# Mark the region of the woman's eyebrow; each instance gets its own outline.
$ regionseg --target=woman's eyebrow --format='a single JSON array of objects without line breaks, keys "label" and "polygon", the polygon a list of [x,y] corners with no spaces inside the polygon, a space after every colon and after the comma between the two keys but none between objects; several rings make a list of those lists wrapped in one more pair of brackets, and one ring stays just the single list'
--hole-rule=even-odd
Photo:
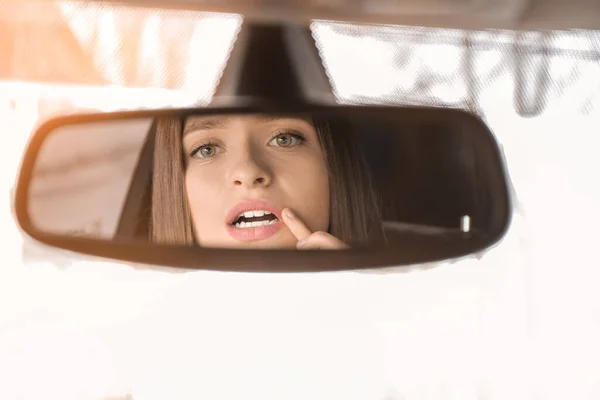
[{"label": "woman's eyebrow", "polygon": [[257,115],[253,117],[260,122],[269,122],[281,120],[302,120],[309,123],[313,120],[310,116],[302,115],[296,115],[292,114],[288,115],[282,114],[284,115]]},{"label": "woman's eyebrow", "polygon": [[[189,118],[185,123],[183,135],[185,137],[188,133],[214,129],[226,129],[227,124],[231,118],[231,116],[218,116],[220,117],[200,118]],[[259,123],[264,123],[289,119],[301,120],[310,124],[312,120],[310,116],[300,115],[270,115],[258,114],[251,117]]]},{"label": "woman's eyebrow", "polygon": [[213,118],[193,119],[188,119],[185,123],[183,135],[184,136],[190,133],[200,131],[214,129],[225,129],[226,124],[229,117],[215,117]]}]

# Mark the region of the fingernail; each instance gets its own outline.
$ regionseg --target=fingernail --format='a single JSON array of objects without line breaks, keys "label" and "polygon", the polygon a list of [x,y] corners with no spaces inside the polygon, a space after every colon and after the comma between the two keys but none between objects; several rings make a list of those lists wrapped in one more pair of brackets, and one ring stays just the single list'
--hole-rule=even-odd
[{"label": "fingernail", "polygon": [[297,242],[297,247],[301,247],[305,245],[306,244],[306,240],[301,240]]},{"label": "fingernail", "polygon": [[285,212],[287,217],[291,219],[295,219],[295,215],[290,209],[286,209],[286,211]]}]

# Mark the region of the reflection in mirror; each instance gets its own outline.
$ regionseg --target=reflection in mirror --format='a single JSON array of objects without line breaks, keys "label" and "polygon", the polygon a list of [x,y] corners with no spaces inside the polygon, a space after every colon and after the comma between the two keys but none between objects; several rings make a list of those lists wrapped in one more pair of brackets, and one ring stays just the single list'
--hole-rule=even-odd
[{"label": "reflection in mirror", "polygon": [[166,116],[156,118],[92,122],[62,126],[51,133],[42,145],[33,172],[28,208],[32,224],[42,232],[127,241],[131,240],[219,248],[335,249],[389,246],[419,238],[464,239],[497,234],[499,215],[504,218],[492,205],[492,190],[485,159],[490,155],[475,144],[475,135],[462,127],[443,120],[395,120],[392,114],[389,118],[357,116],[239,114],[235,115],[195,115],[185,118]]},{"label": "reflection in mirror", "polygon": [[29,193],[28,206],[31,220],[36,228],[42,231],[64,235],[80,235],[101,238],[110,238],[116,235],[120,217],[138,158],[152,121],[150,119],[118,121],[65,126],[56,129],[44,144],[36,163]]}]

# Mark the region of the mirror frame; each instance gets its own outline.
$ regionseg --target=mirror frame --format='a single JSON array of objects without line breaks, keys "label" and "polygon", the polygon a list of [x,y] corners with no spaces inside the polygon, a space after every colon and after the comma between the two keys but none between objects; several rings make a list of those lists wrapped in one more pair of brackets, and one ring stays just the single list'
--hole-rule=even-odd
[{"label": "mirror frame", "polygon": [[[42,124],[31,138],[23,157],[19,174],[15,199],[15,211],[20,228],[32,238],[47,245],[91,256],[101,257],[116,262],[126,262],[162,268],[247,272],[309,272],[351,270],[403,266],[441,261],[465,257],[483,251],[497,244],[507,232],[512,216],[510,184],[504,157],[494,135],[480,117],[463,110],[433,107],[403,106],[376,106],[289,104],[259,103],[250,101],[249,104],[224,107],[217,107],[156,109],[73,115],[53,118]],[[353,249],[342,251],[308,250],[291,252],[287,250],[261,250],[219,249],[132,242],[122,243],[102,239],[81,237],[67,237],[38,230],[32,224],[27,210],[29,189],[34,165],[41,147],[48,135],[58,127],[68,125],[125,119],[177,116],[265,113],[323,113],[343,115],[375,116],[404,115],[408,118],[423,118],[424,114],[434,112],[438,117],[455,118],[466,127],[473,127],[473,132],[486,132],[475,136],[473,140],[492,150],[493,156],[488,160],[493,179],[490,183],[495,193],[494,199],[501,209],[500,217],[491,237],[457,241],[440,239],[433,250],[429,245],[413,245],[409,253],[404,249],[389,248],[373,250]]]}]

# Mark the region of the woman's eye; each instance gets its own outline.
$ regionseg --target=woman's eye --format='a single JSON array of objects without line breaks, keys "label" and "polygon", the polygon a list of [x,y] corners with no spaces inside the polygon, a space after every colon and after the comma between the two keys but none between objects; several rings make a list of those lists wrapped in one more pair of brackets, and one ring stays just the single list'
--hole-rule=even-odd
[{"label": "woman's eye", "polygon": [[192,151],[191,156],[195,158],[204,159],[206,159],[214,157],[217,153],[218,147],[214,144],[208,144],[200,146],[199,147]]},{"label": "woman's eye", "polygon": [[278,147],[282,147],[286,148],[289,147],[294,147],[302,143],[305,139],[301,136],[296,134],[288,133],[282,133],[273,138],[269,144],[270,145]]}]

